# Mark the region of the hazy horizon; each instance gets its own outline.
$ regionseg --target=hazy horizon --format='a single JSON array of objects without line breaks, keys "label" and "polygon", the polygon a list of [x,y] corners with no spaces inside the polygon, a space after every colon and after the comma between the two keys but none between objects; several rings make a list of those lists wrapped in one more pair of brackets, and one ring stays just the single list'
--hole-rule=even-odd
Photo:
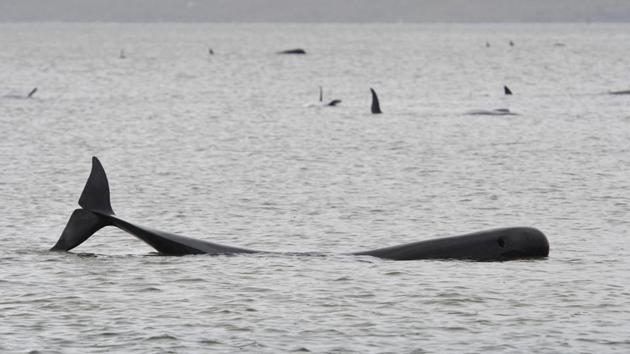
[{"label": "hazy horizon", "polygon": [[0,22],[47,22],[51,21],[68,22],[625,22],[630,21],[630,2],[619,0],[531,0],[527,2],[516,0],[306,0],[161,0],[0,0]]}]

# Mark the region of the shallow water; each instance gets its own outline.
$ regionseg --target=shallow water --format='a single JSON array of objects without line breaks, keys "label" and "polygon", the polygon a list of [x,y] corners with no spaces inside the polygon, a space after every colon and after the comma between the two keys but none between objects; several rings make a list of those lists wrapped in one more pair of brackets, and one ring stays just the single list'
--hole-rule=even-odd
[{"label": "shallow water", "polygon": [[[627,70],[630,65],[630,27],[626,25],[368,25],[0,24],[0,96],[21,95],[39,86],[33,99],[0,98],[0,243],[0,351],[6,353],[165,352],[466,353],[557,353],[628,352],[630,313],[629,242],[630,96],[608,96],[606,91],[628,89]],[[114,211],[120,216],[143,225],[224,244],[274,251],[322,251],[324,256],[156,256],[148,246],[121,231],[105,228],[71,253],[49,253],[76,203],[89,172],[91,155],[99,156],[109,176]],[[552,248],[548,260],[483,263],[460,261],[389,261],[340,254],[496,227],[535,226],[547,234]],[[467,116],[467,110],[509,108],[520,116]],[[321,84],[326,98],[344,100],[338,108],[314,107]],[[370,115],[370,86],[379,93],[384,115]],[[278,56],[276,50],[305,47],[306,56]],[[510,86],[515,96],[502,96],[502,85]]]}]

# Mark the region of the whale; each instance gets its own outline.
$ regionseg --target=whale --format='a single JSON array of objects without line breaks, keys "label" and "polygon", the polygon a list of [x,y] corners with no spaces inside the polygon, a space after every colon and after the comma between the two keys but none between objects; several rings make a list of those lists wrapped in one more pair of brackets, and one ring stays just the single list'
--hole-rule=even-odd
[{"label": "whale", "polygon": [[507,95],[512,95],[512,91],[508,88],[510,87],[504,86],[504,94]]},{"label": "whale", "polygon": [[377,95],[374,89],[372,88],[370,88],[371,93],[372,97],[371,110],[372,114],[381,114],[382,112],[380,106],[379,100]]},{"label": "whale", "polygon": [[618,91],[609,91],[609,94],[612,95],[630,95],[630,90],[622,90]]},{"label": "whale", "polygon": [[500,109],[486,110],[472,110],[465,113],[465,114],[470,115],[480,115],[499,116],[516,116],[520,114],[513,112],[506,108],[498,108]]},{"label": "whale", "polygon": [[3,98],[18,99],[28,99],[32,98],[34,94],[39,90],[37,89],[39,88],[35,87],[29,93],[25,95],[13,94],[9,94],[2,96]]},{"label": "whale", "polygon": [[280,54],[306,54],[306,51],[303,49],[299,48],[295,48],[295,49],[284,50],[277,53]]},{"label": "whale", "polygon": [[[128,221],[115,215],[111,205],[109,184],[103,167],[97,157],[92,157],[92,168],[78,203],[81,208],[74,210],[69,219],[58,240],[50,250],[54,251],[67,252],[77,247],[102,228],[108,226],[114,226],[136,237],[154,248],[159,254],[167,256],[180,256],[197,254],[218,255],[230,255],[259,253],[272,255],[283,253],[263,251],[225,245],[162,231],[139,225]],[[449,259],[479,261],[504,261],[520,259],[532,259],[549,257],[549,244],[547,238],[540,230],[530,227],[507,227],[456,236],[427,240],[371,250],[347,253],[351,256],[368,256],[390,260]],[[301,252],[291,252],[292,255],[321,255],[325,253]]]},{"label": "whale", "polygon": [[333,107],[342,102],[340,99],[334,99],[324,103],[323,98],[323,90],[321,86],[319,86],[319,99],[320,105],[331,107]]}]

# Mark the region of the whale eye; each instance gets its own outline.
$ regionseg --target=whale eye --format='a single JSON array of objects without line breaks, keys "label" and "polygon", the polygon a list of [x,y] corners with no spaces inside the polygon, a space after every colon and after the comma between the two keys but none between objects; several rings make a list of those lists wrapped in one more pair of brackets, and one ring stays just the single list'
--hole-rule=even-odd
[{"label": "whale eye", "polygon": [[506,246],[505,245],[505,239],[504,241],[503,237],[499,237],[497,241],[499,246],[502,247]]}]

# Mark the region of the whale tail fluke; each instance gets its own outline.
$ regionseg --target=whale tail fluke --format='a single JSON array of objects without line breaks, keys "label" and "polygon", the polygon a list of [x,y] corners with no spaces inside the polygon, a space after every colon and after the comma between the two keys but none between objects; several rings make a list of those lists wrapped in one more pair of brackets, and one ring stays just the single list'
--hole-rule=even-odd
[{"label": "whale tail fluke", "polygon": [[105,226],[111,225],[104,215],[115,215],[110,203],[109,186],[105,172],[99,160],[95,157],[92,158],[92,169],[82,193],[79,199],[79,205],[84,209],[77,209],[73,212],[56,244],[50,249],[54,251],[68,251],[78,246],[86,240],[93,234]]},{"label": "whale tail fluke", "polygon": [[507,95],[512,95],[512,92],[509,87],[505,86],[504,87],[504,94]]},{"label": "whale tail fluke", "polygon": [[89,211],[82,209],[76,209],[72,214],[65,227],[58,241],[50,250],[53,251],[68,251],[78,246],[103,227],[110,224],[103,217]]},{"label": "whale tail fluke", "polygon": [[372,96],[371,112],[374,114],[381,114],[382,112],[380,108],[380,104],[376,93],[374,90],[375,89],[370,88],[370,89]]},{"label": "whale tail fluke", "polygon": [[110,195],[108,181],[104,169],[97,157],[92,157],[92,169],[79,200],[79,205],[89,211],[107,215],[113,215],[115,214],[111,206],[110,199]]}]

